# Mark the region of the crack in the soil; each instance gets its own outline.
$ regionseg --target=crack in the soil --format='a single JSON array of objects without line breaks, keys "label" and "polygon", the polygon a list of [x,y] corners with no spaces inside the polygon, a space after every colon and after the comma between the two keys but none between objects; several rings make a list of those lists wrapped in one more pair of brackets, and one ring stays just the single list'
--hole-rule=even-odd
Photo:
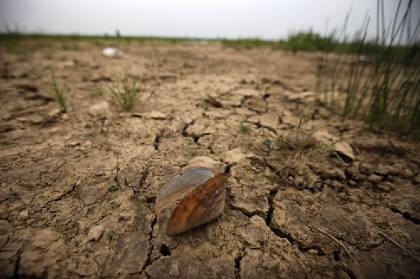
[{"label": "crack in the soil", "polygon": [[210,133],[200,133],[202,134],[189,133],[187,130],[189,127],[195,123],[195,120],[194,120],[189,123],[186,123],[183,128],[181,133],[184,137],[188,137],[192,139],[194,143],[198,144],[199,139],[205,136],[210,135]]},{"label": "crack in the soil", "polygon": [[145,272],[148,266],[150,266],[154,261],[158,259],[158,258],[152,261],[151,257],[154,249],[153,241],[153,236],[154,228],[157,222],[157,216],[154,214],[151,224],[151,230],[149,234],[149,240],[150,246],[148,250],[147,251],[146,260],[140,272],[140,274],[145,273],[147,277],[147,275],[146,272]]},{"label": "crack in the soil", "polygon": [[272,217],[274,209],[274,203],[273,201],[275,196],[278,192],[278,188],[277,187],[273,189],[269,192],[269,194],[267,198],[269,207],[269,208],[266,214],[266,225],[270,227],[271,221],[272,221]]},{"label": "crack in the soil", "polygon": [[182,130],[181,134],[185,137],[190,137],[187,131],[188,128],[195,123],[195,120],[193,120],[190,122],[185,124]]},{"label": "crack in the soil", "polygon": [[241,212],[243,214],[249,218],[252,218],[254,216],[259,216],[263,218],[265,217],[264,214],[264,212],[258,210],[252,211],[251,212],[244,209],[236,206],[232,204],[230,204],[230,209],[233,210],[237,210]]},{"label": "crack in the soil", "polygon": [[160,142],[161,134],[157,133],[159,134],[156,134],[153,145],[155,150],[158,151],[159,151],[159,146]]},{"label": "crack in the soil", "polygon": [[409,212],[403,212],[398,209],[394,207],[390,208],[389,209],[393,212],[401,215],[406,219],[417,225],[420,224],[420,220],[412,216],[411,215]]},{"label": "crack in the soil", "polygon": [[349,278],[353,279],[357,279],[357,278],[352,270],[346,266],[343,268],[342,269],[349,277]]},{"label": "crack in the soil", "polygon": [[20,276],[18,274],[20,267],[21,255],[22,251],[20,250],[18,250],[17,254],[17,258],[15,264],[13,276],[10,278],[20,278]]},{"label": "crack in the soil", "polygon": [[259,121],[255,123],[252,124],[256,125],[257,129],[263,128],[268,130],[272,132],[277,135],[277,130],[269,126],[263,124]]},{"label": "crack in the soil", "polygon": [[265,220],[266,224],[274,234],[280,237],[285,239],[290,243],[298,248],[300,252],[304,253],[312,249],[317,251],[317,255],[320,256],[324,256],[325,254],[321,248],[317,246],[308,246],[301,242],[293,238],[290,233],[286,233],[281,230],[276,228],[272,226],[272,218],[274,210],[274,201],[273,201],[276,194],[277,194],[279,190],[276,186],[276,188],[271,190],[267,198],[268,200],[269,208],[266,214],[266,218]]},{"label": "crack in the soil", "polygon": [[243,258],[244,258],[246,254],[245,253],[245,247],[243,247],[239,255],[234,259],[235,265],[235,277],[236,279],[240,279],[241,277],[241,273],[240,275],[241,269],[241,262]]}]

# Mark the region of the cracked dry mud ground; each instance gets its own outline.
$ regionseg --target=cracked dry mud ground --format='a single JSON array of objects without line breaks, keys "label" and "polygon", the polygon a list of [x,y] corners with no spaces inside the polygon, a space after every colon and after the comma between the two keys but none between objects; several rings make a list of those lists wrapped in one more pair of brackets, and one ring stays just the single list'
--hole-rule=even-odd
[{"label": "cracked dry mud ground", "polygon": [[[420,278],[420,237],[419,146],[415,142],[401,141],[391,135],[368,132],[360,133],[360,123],[341,120],[314,101],[316,56],[312,54],[293,54],[267,49],[234,49],[215,44],[122,44],[117,46],[125,53],[119,60],[101,57],[101,45],[80,41],[77,48],[66,48],[57,42],[44,43],[27,41],[19,44],[20,52],[1,47],[0,176],[0,270],[2,278],[27,276],[57,278],[257,278]],[[194,160],[211,160],[232,165],[226,208],[222,216],[207,225],[173,238],[166,237],[160,230],[154,211],[156,197],[163,184]],[[119,74],[139,77],[143,93],[132,113],[119,113],[105,90]],[[51,98],[51,69],[55,70],[57,83],[67,87],[68,113],[60,114]],[[342,159],[332,146],[338,140],[349,142],[354,152],[354,162]],[[309,117],[309,123],[297,133],[297,126],[303,114]],[[146,166],[151,170],[144,184],[138,185]]]}]

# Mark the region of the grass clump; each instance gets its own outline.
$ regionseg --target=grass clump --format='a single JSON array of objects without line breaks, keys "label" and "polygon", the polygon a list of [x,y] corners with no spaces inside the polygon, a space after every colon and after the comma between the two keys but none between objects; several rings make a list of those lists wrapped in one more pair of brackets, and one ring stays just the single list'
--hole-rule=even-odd
[{"label": "grass clump", "polygon": [[117,184],[113,183],[109,186],[108,191],[109,192],[114,192],[119,190],[119,188]]},{"label": "grass clump", "polygon": [[123,111],[131,111],[134,106],[140,93],[140,89],[138,86],[138,80],[135,78],[127,76],[109,88],[114,101]]},{"label": "grass clump", "polygon": [[105,235],[106,239],[110,241],[113,241],[118,239],[118,236],[116,232],[111,229],[112,230],[108,230]]},{"label": "grass clump", "polygon": [[251,130],[250,126],[243,122],[242,123],[241,121],[240,126],[239,128],[241,133],[245,134],[249,134]]},{"label": "grass clump", "polygon": [[370,16],[366,17],[360,33],[360,38],[354,43],[357,47],[357,51],[351,55],[344,56],[328,53],[322,56],[318,69],[317,87],[321,101],[332,109],[341,114],[343,118],[354,118],[363,120],[369,129],[392,130],[401,133],[413,133],[418,136],[420,129],[420,44],[419,38],[420,30],[420,19],[415,23],[416,28],[412,29],[413,0],[408,0],[406,5],[400,0],[390,25],[385,24],[384,1],[378,1],[376,20],[377,32],[375,43],[375,53],[366,57],[365,53],[371,53],[373,42],[367,41],[367,32],[370,20]]},{"label": "grass clump", "polygon": [[67,104],[65,94],[63,89],[59,87],[59,86],[56,81],[54,73],[52,73],[52,78],[53,92],[53,96],[54,100],[58,103],[62,112],[66,112],[67,110]]},{"label": "grass clump", "polygon": [[200,153],[199,152],[197,149],[193,149],[192,151],[191,149],[191,155],[194,157],[199,156]]}]

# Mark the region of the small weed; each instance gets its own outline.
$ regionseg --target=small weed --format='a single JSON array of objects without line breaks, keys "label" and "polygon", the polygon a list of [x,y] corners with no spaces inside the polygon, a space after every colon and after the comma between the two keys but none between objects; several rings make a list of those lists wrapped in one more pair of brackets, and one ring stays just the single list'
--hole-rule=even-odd
[{"label": "small weed", "polygon": [[199,155],[199,151],[195,149],[194,148],[191,152],[191,155],[194,157]]},{"label": "small weed", "polygon": [[108,230],[105,235],[106,237],[106,239],[110,240],[108,241],[113,241],[118,239],[118,235],[111,229],[112,230]]},{"label": "small weed", "polygon": [[125,111],[129,111],[133,108],[140,93],[140,90],[137,83],[137,79],[129,77],[125,77],[119,82],[110,88],[111,94],[115,102],[121,109]]},{"label": "small weed", "polygon": [[119,190],[119,187],[115,184],[113,183],[109,186],[108,191],[109,192],[114,192]]},{"label": "small weed", "polygon": [[250,133],[251,129],[249,125],[248,125],[243,122],[241,122],[240,125],[240,129],[241,133],[246,134]]},{"label": "small weed", "polygon": [[52,78],[54,99],[59,105],[63,113],[67,111],[67,106],[66,99],[64,91],[58,85],[56,81],[54,73],[52,73]]},{"label": "small weed", "polygon": [[194,143],[192,139],[188,138],[187,141],[186,139],[187,145],[192,145]]}]

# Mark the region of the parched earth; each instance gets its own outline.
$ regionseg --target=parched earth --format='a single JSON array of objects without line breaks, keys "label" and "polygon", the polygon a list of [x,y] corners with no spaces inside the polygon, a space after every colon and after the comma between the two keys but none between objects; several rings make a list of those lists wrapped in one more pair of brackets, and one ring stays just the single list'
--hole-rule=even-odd
[{"label": "parched earth", "polygon": [[[0,96],[2,108],[0,112],[0,273],[2,278],[37,277],[60,278],[334,278],[420,278],[420,144],[384,133],[362,131],[361,123],[341,120],[315,100],[316,70],[316,54],[295,54],[263,48],[253,49],[228,48],[216,43],[124,43],[116,46],[124,53],[118,58],[108,58],[101,55],[103,45],[92,42],[76,42],[72,44],[56,42],[22,41],[11,47],[0,46]],[[227,185],[226,209],[221,217],[208,224],[176,237],[168,237],[160,228],[155,212],[156,198],[162,186],[183,169],[198,162],[208,162],[232,166]],[[142,93],[132,112],[120,112],[109,93],[109,87],[123,75],[138,78]],[[68,106],[67,113],[61,112],[52,98],[51,71],[54,71],[58,85],[65,90]]]}]

